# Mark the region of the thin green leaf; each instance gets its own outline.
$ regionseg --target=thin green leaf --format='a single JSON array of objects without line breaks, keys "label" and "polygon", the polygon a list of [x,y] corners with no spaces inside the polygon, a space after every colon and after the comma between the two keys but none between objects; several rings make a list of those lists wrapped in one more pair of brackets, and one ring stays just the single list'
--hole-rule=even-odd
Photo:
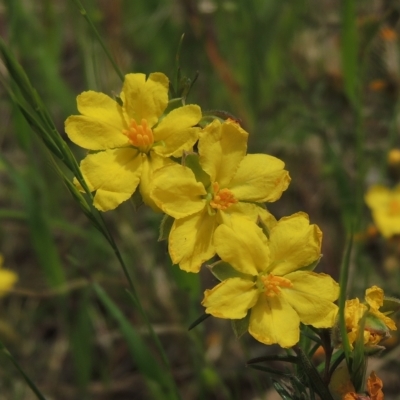
[{"label": "thin green leaf", "polygon": [[295,350],[298,356],[298,360],[299,366],[304,373],[307,377],[311,387],[320,395],[322,399],[327,400],[334,400],[326,384],[322,380],[317,370],[313,364],[301,348],[297,347]]},{"label": "thin green leaf", "polygon": [[293,364],[297,363],[297,358],[296,356],[284,355],[277,355],[273,355],[263,356],[255,358],[248,360],[246,364],[248,365],[257,363],[262,362],[280,361],[285,362],[293,363]]},{"label": "thin green leaf", "polygon": [[252,365],[248,365],[249,368],[265,372],[283,377],[287,377],[286,378],[290,376],[290,374],[279,371],[275,369],[263,366],[250,364]]},{"label": "thin green leaf", "polygon": [[208,318],[211,317],[211,314],[204,314],[198,318],[192,323],[190,325],[188,328],[188,331],[192,330],[194,328]]}]

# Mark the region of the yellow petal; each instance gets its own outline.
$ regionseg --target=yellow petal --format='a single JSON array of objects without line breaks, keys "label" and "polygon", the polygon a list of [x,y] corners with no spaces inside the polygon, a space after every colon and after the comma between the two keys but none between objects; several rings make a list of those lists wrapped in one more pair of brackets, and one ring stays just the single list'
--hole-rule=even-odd
[{"label": "yellow petal", "polygon": [[286,300],[298,314],[302,323],[313,326],[317,328],[327,328],[331,327],[335,324],[338,307],[332,302],[338,299],[340,289],[338,284],[328,275],[305,271],[298,271],[285,275],[285,278],[290,280],[293,285],[290,289],[286,288],[282,288],[282,295]]},{"label": "yellow petal", "polygon": [[302,213],[298,213],[291,216],[282,218],[270,232],[270,239],[271,261],[273,266],[270,272],[276,275],[282,276],[288,273],[309,265],[316,261],[321,256],[321,249],[322,233],[318,226],[309,224],[308,214]]},{"label": "yellow petal", "polygon": [[262,206],[254,203],[239,202],[232,205],[223,212],[224,213],[241,216],[244,216],[249,219],[257,223],[260,218],[267,226],[270,229],[277,224],[275,217],[271,214]]},{"label": "yellow petal", "polygon": [[219,318],[234,319],[240,319],[245,317],[249,309],[254,306],[258,298],[259,293],[254,282],[240,278],[231,278],[222,282],[211,290],[206,290],[204,293],[204,298],[201,304],[206,308],[205,312]]},{"label": "yellow petal", "polygon": [[221,259],[229,263],[238,271],[255,276],[269,266],[269,259],[268,240],[259,227],[253,222],[244,217],[232,216],[230,221],[230,225],[222,224],[216,230],[214,237],[214,244],[217,252]]},{"label": "yellow petal", "polygon": [[182,156],[183,151],[190,151],[197,140],[200,130],[198,127],[192,127],[200,121],[202,115],[200,107],[196,105],[187,105],[173,110],[163,118],[159,124],[154,130],[154,138],[156,142],[163,141],[165,145],[153,147],[153,150],[159,154],[167,157],[171,156],[178,157]]},{"label": "yellow petal", "polygon": [[370,208],[374,210],[381,209],[385,209],[391,194],[391,190],[384,186],[379,185],[371,186],[365,196],[365,200],[367,204]]},{"label": "yellow petal", "polygon": [[81,167],[82,173],[89,187],[92,191],[96,190],[94,201],[94,206],[102,211],[107,211],[116,208],[117,206],[131,197],[139,183],[141,174],[143,154],[132,148],[122,148],[124,149],[107,150],[97,153],[88,155],[81,163]]},{"label": "yellow petal", "polygon": [[261,202],[272,202],[278,200],[281,196],[283,191],[286,190],[290,182],[290,178],[288,172],[284,169],[284,162],[275,157],[263,154],[251,154],[245,156],[241,162],[237,171],[233,179],[229,184],[229,188],[238,200],[242,201]]},{"label": "yellow petal", "polygon": [[201,183],[196,181],[195,177],[191,169],[178,164],[174,164],[161,169],[154,174],[151,184],[151,190],[150,195],[157,206],[167,214],[175,218],[182,218],[196,213],[205,208],[206,203],[205,199],[206,191],[204,187]]},{"label": "yellow petal", "polygon": [[299,317],[293,308],[286,302],[284,298],[280,296],[272,297],[268,297],[264,295],[260,295],[258,301],[251,311],[249,327],[249,333],[257,340],[267,345],[274,344],[278,344],[285,349],[293,346],[299,342],[300,332],[299,326],[300,322]]},{"label": "yellow petal", "polygon": [[199,144],[200,163],[205,172],[209,174],[212,182],[218,182],[221,188],[226,188],[230,183],[247,151],[247,143],[248,133],[241,128],[238,124],[232,121],[227,121],[221,124],[218,120],[215,120],[206,127],[200,135]]},{"label": "yellow petal", "polygon": [[105,123],[116,128],[120,127],[121,123],[124,119],[123,110],[121,106],[113,99],[104,93],[92,91],[86,91],[77,96],[77,106],[79,113],[85,116]]},{"label": "yellow petal", "polygon": [[215,249],[212,243],[213,236],[217,223],[215,217],[208,215],[207,210],[203,211],[185,218],[175,220],[170,233],[169,240],[169,253],[174,264],[179,264],[180,269],[190,272],[198,272],[202,264],[207,261],[215,255]]},{"label": "yellow petal", "polygon": [[122,132],[124,128],[122,118],[118,126],[117,124],[111,125],[110,123],[89,117],[76,115],[78,116],[70,116],[65,122],[65,131],[72,142],[88,150],[101,150],[129,146],[129,141],[128,139]]},{"label": "yellow petal", "polygon": [[372,286],[372,287],[367,289],[366,292],[365,298],[367,302],[371,307],[373,309],[378,309],[383,305],[384,293],[382,289],[376,286]]},{"label": "yellow petal", "polygon": [[123,86],[124,102],[124,106],[130,118],[136,120],[136,122],[140,123],[142,119],[147,120],[149,126],[151,127],[155,125],[165,109],[168,103],[168,96],[169,80],[163,73],[154,73],[150,74],[146,81],[145,74],[136,73],[126,74]]},{"label": "yellow petal", "polygon": [[154,172],[166,166],[171,165],[176,165],[173,161],[168,158],[159,156],[151,151],[148,155],[143,154],[142,170],[140,183],[139,188],[142,198],[145,204],[149,205],[155,212],[160,212],[161,210],[152,199],[150,196],[150,192],[152,188]]}]

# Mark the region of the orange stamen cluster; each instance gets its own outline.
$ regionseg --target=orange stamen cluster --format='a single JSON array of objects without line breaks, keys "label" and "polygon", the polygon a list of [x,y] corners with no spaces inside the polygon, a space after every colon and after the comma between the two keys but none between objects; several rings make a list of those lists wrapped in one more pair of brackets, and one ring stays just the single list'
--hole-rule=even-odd
[{"label": "orange stamen cluster", "polygon": [[279,295],[281,292],[281,287],[285,288],[289,288],[293,287],[293,285],[290,280],[287,279],[282,277],[276,276],[272,275],[274,274],[270,274],[266,276],[261,276],[260,278],[263,283],[265,288],[265,292],[266,296],[273,297]]},{"label": "orange stamen cluster", "polygon": [[212,186],[213,186],[213,194],[214,192],[213,198],[210,203],[211,207],[215,209],[221,210],[225,210],[233,204],[237,203],[238,201],[230,190],[226,188],[222,189],[219,188],[219,184],[215,181]]},{"label": "orange stamen cluster", "polygon": [[143,119],[139,125],[134,119],[132,119],[129,126],[127,130],[123,130],[123,134],[128,137],[132,145],[142,150],[147,149],[153,145],[154,141],[154,137],[153,133],[151,129],[148,125],[147,120]]}]

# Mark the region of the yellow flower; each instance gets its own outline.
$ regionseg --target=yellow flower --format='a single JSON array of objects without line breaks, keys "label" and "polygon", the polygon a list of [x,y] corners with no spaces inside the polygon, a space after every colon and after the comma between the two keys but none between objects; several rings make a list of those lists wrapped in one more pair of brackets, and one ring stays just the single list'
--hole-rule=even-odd
[{"label": "yellow flower", "polygon": [[282,161],[272,156],[261,154],[246,155],[248,134],[235,122],[230,120],[223,123],[215,120],[203,130],[199,139],[199,171],[198,176],[188,167],[176,164],[160,169],[154,176],[151,196],[155,203],[167,214],[175,218],[169,237],[169,252],[174,263],[179,265],[181,269],[191,272],[198,272],[202,263],[208,260],[216,254],[212,240],[215,229],[228,215],[237,214],[245,215],[256,221],[259,216],[264,220],[274,221],[274,219],[259,203],[276,201],[287,187],[290,179]]},{"label": "yellow flower", "polygon": [[328,275],[315,273],[308,270],[320,257],[322,233],[316,225],[310,225],[307,214],[298,213],[291,216],[282,218],[270,231],[268,239],[257,225],[247,219],[238,217],[232,218],[230,225],[222,224],[216,230],[214,240],[217,252],[223,261],[230,264],[237,272],[236,276],[224,280],[211,290],[205,290],[203,304],[206,308],[205,312],[219,318],[236,319],[243,319],[250,309],[249,333],[260,342],[267,344],[276,343],[285,348],[295,345],[299,340],[300,331],[299,322],[319,328],[333,327],[337,312],[337,306],[333,303],[339,296],[339,285]]},{"label": "yellow flower", "polygon": [[376,286],[373,286],[366,290],[365,300],[367,304],[361,304],[358,298],[357,298],[346,301],[345,310],[345,319],[349,342],[351,347],[352,347],[358,336],[360,327],[361,320],[366,312],[367,314],[364,326],[364,345],[368,347],[375,346],[382,340],[389,336],[389,330],[397,330],[395,322],[390,318],[378,310],[383,305],[384,293],[382,289]]},{"label": "yellow flower", "polygon": [[18,279],[17,274],[10,270],[5,269],[1,268],[3,267],[3,257],[4,256],[0,255],[0,296],[4,296],[13,286],[17,280]]},{"label": "yellow flower", "polygon": [[387,161],[390,167],[399,167],[400,165],[400,149],[398,149],[397,148],[389,151],[387,157]]},{"label": "yellow flower", "polygon": [[199,128],[194,127],[201,118],[201,109],[196,105],[187,105],[173,110],[166,115],[163,114],[168,104],[168,79],[163,73],[151,73],[146,81],[145,74],[126,74],[119,100],[122,104],[102,93],[91,91],[84,92],[77,97],[77,104],[80,115],[70,116],[65,123],[65,129],[70,139],[79,146],[92,151],[81,163],[82,173],[91,191],[96,191],[94,202],[95,207],[102,211],[112,210],[124,201],[130,198],[138,186],[144,202],[155,207],[149,197],[149,185],[153,171],[172,162],[169,157],[180,157],[183,152],[191,149],[198,137]]},{"label": "yellow flower", "polygon": [[374,221],[378,229],[384,237],[388,238],[392,236],[400,233],[400,185],[396,187],[392,190],[383,186],[377,185],[370,188],[365,197],[365,201],[372,211]]}]

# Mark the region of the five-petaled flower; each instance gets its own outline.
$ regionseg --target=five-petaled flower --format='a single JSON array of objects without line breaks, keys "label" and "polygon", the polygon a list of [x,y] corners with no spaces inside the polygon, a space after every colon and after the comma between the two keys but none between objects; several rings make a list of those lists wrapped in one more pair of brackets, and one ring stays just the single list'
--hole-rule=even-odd
[{"label": "five-petaled flower", "polygon": [[284,168],[284,163],[277,158],[263,154],[246,154],[248,133],[241,128],[236,122],[229,120],[223,123],[215,120],[200,133],[198,148],[200,165],[202,169],[197,176],[189,167],[177,164],[168,166],[157,171],[154,175],[151,197],[160,209],[175,219],[169,237],[169,251],[173,262],[185,271],[198,272],[202,264],[215,255],[215,248],[213,244],[213,234],[218,225],[222,223],[227,216],[237,214],[244,215],[256,222],[259,217],[266,221],[274,219],[263,207],[261,203],[277,201],[291,180],[288,173]]},{"label": "five-petaled flower", "polygon": [[80,115],[70,116],[65,123],[65,129],[70,139],[81,147],[92,151],[81,163],[81,171],[90,190],[96,192],[94,199],[94,206],[102,211],[112,210],[124,201],[130,198],[138,186],[144,202],[157,209],[149,196],[149,186],[153,171],[173,162],[169,157],[180,157],[184,151],[189,151],[197,140],[200,128],[194,126],[201,120],[201,109],[196,105],[186,105],[175,109],[164,116],[168,103],[168,79],[163,73],[151,73],[147,80],[144,74],[126,74],[121,94],[117,101],[102,93],[91,91],[84,92],[76,98]]},{"label": "five-petaled flower", "polygon": [[217,252],[223,262],[230,263],[237,275],[224,280],[211,290],[206,290],[202,303],[206,308],[205,312],[219,318],[236,319],[245,318],[250,309],[249,333],[260,342],[267,344],[278,344],[282,347],[290,347],[298,343],[300,333],[299,322],[319,328],[328,328],[334,325],[338,307],[333,303],[339,296],[339,286],[330,276],[309,271],[320,257],[322,233],[316,225],[310,225],[307,214],[298,213],[291,216],[282,218],[270,230],[268,239],[256,224],[244,218],[232,217],[230,223],[220,225],[215,232],[214,241]]}]

